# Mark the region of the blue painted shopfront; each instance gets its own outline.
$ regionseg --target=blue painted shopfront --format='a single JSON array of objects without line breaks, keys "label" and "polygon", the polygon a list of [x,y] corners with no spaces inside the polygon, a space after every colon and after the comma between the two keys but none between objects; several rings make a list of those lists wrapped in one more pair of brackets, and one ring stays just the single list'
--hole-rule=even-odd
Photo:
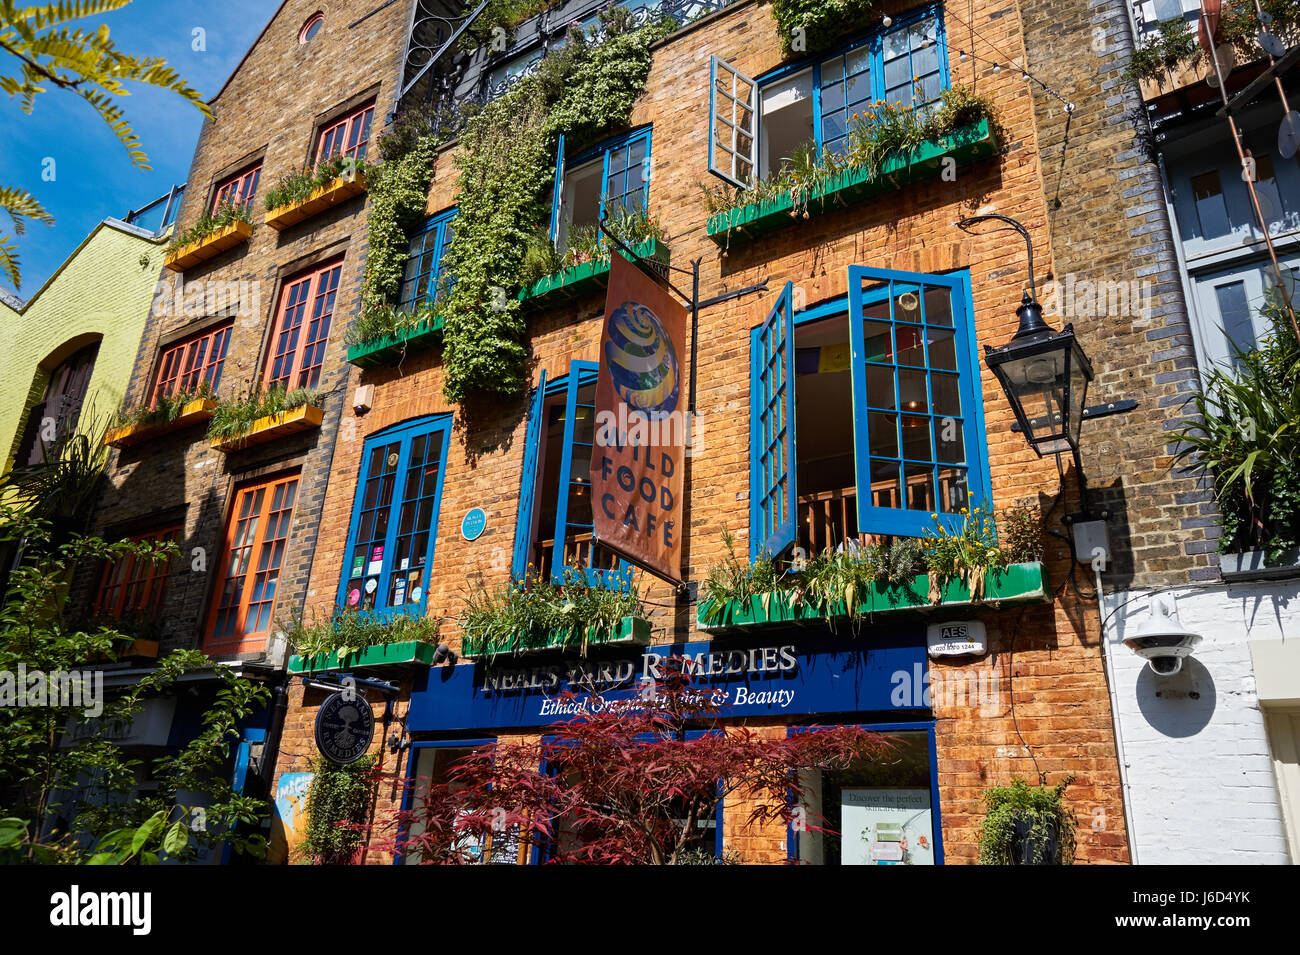
[{"label": "blue painted shopfront", "polygon": [[[545,654],[431,669],[417,679],[410,701],[407,727],[411,733],[457,733],[541,727],[572,717],[597,693],[609,701],[640,693],[645,681],[661,676],[665,659],[689,657],[699,686],[726,691],[722,718],[779,717],[798,722],[839,714],[871,714],[878,718],[913,718],[929,712],[923,694],[928,677],[923,631],[914,627],[891,630],[873,627],[856,637],[850,634],[702,642],[594,651],[586,658]],[[567,689],[576,695],[574,700],[561,699]]]}]

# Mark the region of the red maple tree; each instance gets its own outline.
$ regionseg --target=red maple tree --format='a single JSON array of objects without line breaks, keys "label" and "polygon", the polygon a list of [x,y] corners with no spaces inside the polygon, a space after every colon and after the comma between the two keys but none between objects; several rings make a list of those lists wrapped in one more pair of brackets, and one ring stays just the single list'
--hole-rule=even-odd
[{"label": "red maple tree", "polygon": [[766,734],[743,725],[723,725],[719,718],[724,693],[696,686],[685,661],[677,661],[659,682],[645,686],[635,698],[614,700],[565,694],[566,702],[579,708],[579,716],[549,726],[539,741],[483,746],[452,764],[443,780],[413,780],[405,809],[380,822],[371,848],[415,855],[419,863],[462,864],[481,861],[484,846],[500,861],[513,861],[520,848],[538,847],[545,861],[602,864],[682,864],[714,861],[710,830],[705,825],[732,793],[742,794],[749,809],[743,828],[776,822],[822,832],[821,820],[805,809],[805,770],[842,768],[856,760],[877,760],[894,748],[890,738],[854,726],[808,727],[809,732]]}]

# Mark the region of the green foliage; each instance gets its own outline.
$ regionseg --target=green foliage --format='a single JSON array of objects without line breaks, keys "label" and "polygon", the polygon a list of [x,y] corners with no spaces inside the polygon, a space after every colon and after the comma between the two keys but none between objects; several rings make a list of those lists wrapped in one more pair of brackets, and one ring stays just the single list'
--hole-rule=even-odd
[{"label": "green foliage", "polygon": [[349,346],[368,344],[389,336],[399,336],[416,330],[422,324],[429,328],[437,317],[437,296],[433,304],[423,303],[409,310],[389,303],[365,306],[355,321],[349,326],[344,338],[345,344]]},{"label": "green foliage", "polygon": [[104,426],[97,422],[51,445],[45,445],[45,459],[41,464],[17,466],[4,478],[5,501],[19,511],[50,524],[52,541],[60,544],[70,534],[84,530],[100,490],[108,450],[103,442]]},{"label": "green foliage", "polygon": [[1224,552],[1264,549],[1271,560],[1300,545],[1300,416],[1300,349],[1281,300],[1272,295],[1263,310],[1272,322],[1272,331],[1254,349],[1236,352],[1235,370],[1212,366],[1206,376],[1206,389],[1190,396],[1191,412],[1175,434],[1182,446],[1173,464],[1185,463],[1211,478],[1219,507],[1222,532],[1219,545]]},{"label": "green foliage", "polygon": [[859,547],[852,542],[840,549],[824,551],[813,558],[788,584],[792,601],[819,609],[832,628],[838,615],[847,615],[856,624],[862,617],[859,607],[875,585],[906,589],[911,586],[916,575],[925,571],[921,545],[915,538],[896,537],[888,542]]},{"label": "green foliage", "polygon": [[[96,700],[73,696],[47,700],[49,706],[0,706],[0,818],[0,862],[151,862],[160,848],[179,859],[191,858],[200,847],[230,840],[238,852],[264,852],[264,838],[231,828],[260,821],[267,807],[263,801],[233,794],[226,762],[239,722],[270,697],[267,689],[217,666],[211,677],[222,685],[202,719],[203,731],[181,750],[153,761],[149,767],[103,735],[89,734],[70,745],[70,735],[98,710],[98,727],[128,726],[149,699],[172,692],[181,675],[212,666],[198,651],[177,651],[163,658],[132,685]],[[63,544],[51,539],[48,523],[4,506],[0,508],[0,538],[23,541],[25,557],[11,575],[0,618],[0,672],[17,673],[19,665],[48,674],[81,672],[89,659],[114,657],[133,637],[105,624],[87,628],[64,616],[67,583],[79,565],[130,559],[168,564],[178,552],[174,543],[108,542],[80,535]],[[181,802],[184,793],[204,794],[204,825],[196,825],[190,808]],[[154,796],[135,792],[142,769],[159,784]],[[45,843],[36,841],[51,821],[57,823]],[[183,842],[176,826],[189,830]],[[88,834],[93,850],[77,834]]]},{"label": "green foliage", "polygon": [[1124,72],[1125,78],[1131,81],[1148,80],[1162,80],[1176,72],[1182,66],[1194,64],[1200,57],[1201,51],[1196,38],[1196,32],[1181,17],[1163,22],[1135,48],[1129,63]]},{"label": "green foliage", "polygon": [[524,389],[524,321],[515,292],[523,283],[530,247],[536,252],[534,232],[548,214],[558,133],[565,131],[567,149],[576,149],[601,132],[627,123],[634,102],[644,89],[652,58],[650,45],[669,31],[661,22],[632,30],[626,10],[620,8],[601,14],[604,37],[599,43],[573,30],[564,48],[544,58],[540,69],[470,118],[460,138],[457,220],[455,234],[446,252],[445,269],[457,278],[444,303],[445,397],[457,403],[473,392],[514,395]]},{"label": "green foliage", "polygon": [[765,553],[753,562],[743,561],[736,554],[734,536],[724,527],[722,538],[728,554],[720,563],[710,566],[701,588],[701,604],[704,608],[702,621],[708,623],[720,614],[728,601],[746,601],[756,596],[770,595],[777,590],[780,576],[774,560]]},{"label": "green foliage", "polygon": [[308,794],[306,810],[307,823],[300,851],[307,859],[320,864],[345,864],[351,861],[364,838],[364,831],[357,827],[366,820],[372,784],[370,776],[374,762],[372,756],[366,756],[351,764],[342,767],[322,757],[313,759],[311,769],[314,774]]},{"label": "green foliage", "polygon": [[[770,177],[751,183],[749,188],[701,184],[707,214],[712,215],[733,210],[749,204],[789,197],[792,203],[791,216],[808,219],[815,192],[832,179],[851,170],[864,169],[876,177],[887,160],[908,154],[926,142],[938,141],[985,118],[996,124],[996,110],[990,98],[975,94],[969,87],[958,85],[944,90],[939,101],[925,111],[876,100],[850,118],[846,153],[818,153],[812,141],[799,146]],[[817,199],[819,211],[825,208],[827,198]]]},{"label": "green foliage", "polygon": [[168,423],[176,420],[181,414],[186,405],[198,400],[216,400],[216,393],[207,381],[201,381],[196,387],[162,396],[152,408],[146,403],[119,409],[110,422],[110,428],[117,428],[129,425],[138,425],[145,426]]},{"label": "green foliage", "polygon": [[586,652],[588,627],[607,634],[625,617],[642,615],[641,597],[635,588],[625,591],[592,586],[579,574],[569,574],[562,584],[531,578],[523,583],[511,581],[487,588],[481,580],[464,594],[465,607],[459,619],[466,647],[473,646],[475,654],[492,654],[522,649],[561,645],[550,641],[556,633],[562,634],[562,646]]},{"label": "green foliage", "polygon": [[438,644],[439,624],[438,619],[410,614],[395,614],[387,619],[371,614],[338,609],[328,618],[307,623],[301,611],[295,608],[289,621],[281,626],[294,652],[306,656],[337,651],[341,656],[369,647],[416,641],[434,645]]},{"label": "green foliage", "polygon": [[[198,91],[190,87],[162,58],[133,56],[119,50],[110,38],[109,26],[102,24],[90,32],[62,25],[70,21],[122,10],[131,0],[67,0],[38,6],[18,7],[9,2],[0,5],[0,51],[14,58],[17,72],[0,73],[0,91],[18,100],[20,111],[31,114],[36,96],[52,87],[73,93],[89,104],[116,136],[137,168],[150,169],[148,158],[116,98],[129,95],[128,83],[139,83],[175,93],[209,117],[213,115]],[[23,234],[27,220],[53,225],[53,217],[25,190],[0,187],[0,207],[10,216],[15,237]],[[6,233],[0,231],[0,269],[17,290],[21,277],[16,242]]]},{"label": "green foliage", "polygon": [[1038,506],[1018,506],[1003,511],[998,519],[998,530],[1001,549],[1008,564],[1042,562],[1044,549],[1042,518]]},{"label": "green foliage", "polygon": [[350,157],[336,155],[313,166],[309,165],[303,169],[282,175],[266,193],[264,203],[266,210],[270,211],[306,200],[317,189],[326,186],[338,178],[354,173],[368,175],[372,172],[363,161]]},{"label": "green foliage", "polygon": [[772,13],[777,22],[784,51],[788,54],[816,53],[834,45],[869,21],[873,16],[875,5],[871,0],[772,0]]},{"label": "green foliage", "polygon": [[170,243],[167,250],[170,253],[206,237],[237,222],[251,223],[251,215],[244,205],[227,203],[218,208],[214,213],[204,212],[193,226]]},{"label": "green foliage", "polygon": [[221,403],[209,423],[207,435],[210,440],[228,441],[248,435],[257,420],[308,405],[321,408],[324,394],[320,389],[298,388],[288,392],[280,385],[265,391],[257,391],[242,400],[234,400]]},{"label": "green foliage", "polygon": [[1024,780],[1016,779],[1008,786],[991,788],[982,795],[988,810],[982,824],[979,847],[979,865],[1000,865],[1019,864],[1021,860],[1019,828],[1028,827],[1027,838],[1035,848],[1030,864],[1044,864],[1047,837],[1055,837],[1060,849],[1060,864],[1071,865],[1075,857],[1077,820],[1074,811],[1064,804],[1063,793],[1074,777],[1067,777],[1052,789],[1042,786],[1031,788]]},{"label": "green foliage", "polygon": [[[555,274],[565,269],[592,261],[607,262],[612,254],[612,243],[606,241],[597,224],[577,226],[569,230],[567,243],[563,253],[557,253],[543,230],[535,231],[526,249],[521,274],[521,283],[525,289],[538,280]],[[666,235],[657,218],[644,209],[629,211],[620,206],[609,217],[605,227],[626,244],[632,247],[652,239],[665,240]]]},{"label": "green foliage", "polygon": [[394,306],[400,290],[409,249],[410,232],[423,218],[437,145],[431,136],[423,135],[408,120],[399,129],[392,142],[385,145],[386,135],[380,139],[382,155],[391,156],[368,181],[370,208],[367,220],[367,251],[362,293],[362,313],[348,333],[349,345],[365,342],[416,324],[426,316],[419,314],[427,309],[404,311]]}]

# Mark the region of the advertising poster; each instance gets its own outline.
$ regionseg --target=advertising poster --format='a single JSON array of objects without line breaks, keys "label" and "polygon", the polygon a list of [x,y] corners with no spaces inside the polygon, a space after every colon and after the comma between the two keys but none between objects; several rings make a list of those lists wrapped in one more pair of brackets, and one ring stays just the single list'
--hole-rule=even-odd
[{"label": "advertising poster", "polygon": [[926,789],[895,789],[845,788],[841,792],[842,863],[846,865],[931,865],[935,864],[930,791]]}]

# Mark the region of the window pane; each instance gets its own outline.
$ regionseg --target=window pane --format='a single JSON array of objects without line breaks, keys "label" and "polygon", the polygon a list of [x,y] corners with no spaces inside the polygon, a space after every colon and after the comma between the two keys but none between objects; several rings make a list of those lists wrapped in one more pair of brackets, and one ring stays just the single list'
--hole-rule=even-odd
[{"label": "window pane", "polygon": [[1231,230],[1218,171],[1212,170],[1191,178],[1192,191],[1201,237],[1207,239],[1225,235]]}]

